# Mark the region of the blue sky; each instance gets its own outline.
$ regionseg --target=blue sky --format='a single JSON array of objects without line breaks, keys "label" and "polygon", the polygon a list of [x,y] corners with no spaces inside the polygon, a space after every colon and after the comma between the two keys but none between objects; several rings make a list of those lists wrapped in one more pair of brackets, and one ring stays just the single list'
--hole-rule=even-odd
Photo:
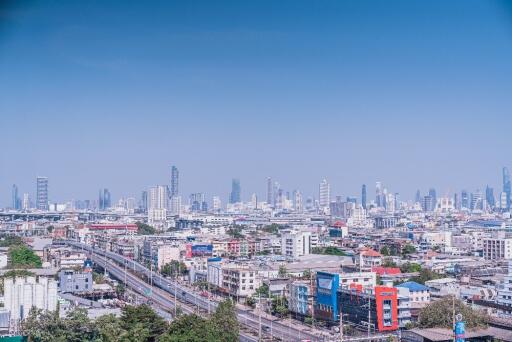
[{"label": "blue sky", "polygon": [[381,181],[406,199],[413,198],[416,188],[436,187],[441,194],[467,189],[483,188],[487,183],[500,188],[501,166],[512,166],[512,3],[505,1],[288,1],[47,1],[3,2],[0,9],[0,205],[10,205],[11,184],[17,183],[21,192],[34,193],[36,175],[49,176],[51,200],[95,199],[99,187],[109,187],[114,197],[135,196],[150,185],[169,183],[171,164],[180,168],[183,195],[201,191],[227,199],[232,177],[240,178],[244,200],[254,191],[263,197],[267,175],[277,179],[286,190],[300,189],[307,194],[316,194],[319,181],[325,177],[331,182],[333,195],[359,195],[361,183],[367,183],[372,195],[375,181]]}]

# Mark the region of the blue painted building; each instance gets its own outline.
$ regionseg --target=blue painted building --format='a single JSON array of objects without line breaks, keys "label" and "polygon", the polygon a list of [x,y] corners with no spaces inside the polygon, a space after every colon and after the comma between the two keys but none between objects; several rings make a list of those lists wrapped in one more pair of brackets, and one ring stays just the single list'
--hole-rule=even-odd
[{"label": "blue painted building", "polygon": [[337,321],[338,319],[337,291],[339,287],[339,275],[334,273],[322,272],[317,272],[316,283],[316,288],[315,317],[321,319],[328,321]]},{"label": "blue painted building", "polygon": [[290,312],[303,316],[307,316],[311,314],[312,293],[311,288],[311,284],[306,281],[295,281],[289,285],[288,304],[288,308]]}]

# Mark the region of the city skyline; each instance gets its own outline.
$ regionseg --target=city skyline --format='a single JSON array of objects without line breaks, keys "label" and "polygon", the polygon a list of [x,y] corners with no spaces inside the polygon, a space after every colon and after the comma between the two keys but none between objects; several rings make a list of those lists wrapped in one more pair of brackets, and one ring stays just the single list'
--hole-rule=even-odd
[{"label": "city skyline", "polygon": [[[175,164],[169,168],[169,183],[152,184],[132,194],[124,194],[111,197],[110,188],[100,188],[99,197],[75,197],[55,200],[49,195],[51,187],[49,177],[36,176],[35,192],[21,190],[17,183],[12,184],[10,189],[9,198],[3,207],[21,209],[22,205],[22,196],[29,195],[24,201],[30,199],[36,209],[45,201],[38,201],[41,179],[44,183],[44,197],[48,203],[62,203],[68,201],[90,201],[97,204],[99,209],[105,209],[111,207],[117,200],[135,199],[141,205],[151,188],[165,186],[167,190],[167,200],[170,206],[172,197],[178,197],[182,200],[187,197],[201,194],[210,206],[215,196],[225,203],[250,202],[254,193],[257,197],[259,202],[263,201],[269,203],[267,199],[272,198],[271,202],[274,206],[280,191],[283,196],[293,198],[296,191],[305,196],[304,199],[309,198],[319,201],[321,207],[326,207],[326,199],[333,201],[337,198],[355,198],[359,204],[365,205],[374,202],[379,206],[387,200],[382,198],[384,189],[390,194],[398,195],[401,201],[413,203],[417,202],[423,205],[424,197],[432,198],[434,204],[438,198],[456,198],[476,194],[480,196],[493,206],[500,203],[500,196],[502,192],[509,195],[503,199],[509,208],[512,202],[509,167],[505,166],[501,168],[501,182],[495,185],[489,182],[479,187],[466,187],[448,192],[439,191],[435,186],[422,189],[418,188],[409,194],[400,192],[386,182],[378,181],[370,182],[360,184],[359,193],[340,193],[331,191],[332,182],[324,177],[316,185],[316,192],[304,193],[304,187],[283,187],[280,181],[266,176],[260,189],[242,194],[243,184],[239,178],[230,178],[230,190],[218,193],[209,193],[205,191],[185,192],[178,193],[178,181],[181,185],[181,171]],[[322,203],[322,193],[324,193],[324,198]],[[470,201],[469,196],[466,201]]]},{"label": "city skyline", "polygon": [[3,148],[0,172],[0,207],[11,205],[12,184],[34,199],[35,176],[48,176],[50,200],[95,199],[99,188],[108,188],[114,198],[134,196],[156,184],[169,184],[169,167],[176,164],[180,169],[180,192],[184,198],[197,191],[220,196],[226,204],[232,177],[241,179],[244,201],[253,193],[265,199],[265,178],[270,176],[288,190],[299,189],[305,197],[317,194],[320,179],[329,179],[332,195],[358,196],[364,183],[371,189],[378,180],[410,200],[418,187],[424,193],[433,186],[440,196],[447,192],[485,190],[486,184],[500,190],[500,167],[512,165],[512,158],[507,158],[511,127],[512,57],[510,6],[501,1],[434,1],[424,2],[394,1],[383,4],[372,2],[326,2],[314,5],[315,11],[294,2],[222,3],[198,2],[155,2],[153,7],[136,4],[94,3],[84,9],[78,2],[51,3],[36,1],[5,4],[0,10],[4,22],[0,36],[0,126],[6,128],[0,137]]}]

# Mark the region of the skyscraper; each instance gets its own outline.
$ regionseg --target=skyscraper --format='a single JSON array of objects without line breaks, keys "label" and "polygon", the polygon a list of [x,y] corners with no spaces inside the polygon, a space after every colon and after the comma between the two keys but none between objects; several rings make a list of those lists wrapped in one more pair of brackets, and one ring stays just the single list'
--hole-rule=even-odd
[{"label": "skyscraper", "polygon": [[376,182],[376,206],[378,207],[382,207],[386,206],[384,204],[385,200],[383,195],[382,184],[381,182]]},{"label": "skyscraper", "polygon": [[233,179],[232,182],[232,187],[230,197],[230,203],[240,203],[241,201],[241,191],[240,180],[238,179]]},{"label": "skyscraper", "polygon": [[300,213],[303,212],[303,200],[301,192],[297,190],[296,189],[293,193],[293,208],[296,212]]},{"label": "skyscraper", "polygon": [[159,185],[150,188],[148,194],[148,219],[150,223],[166,221],[167,217],[167,213],[169,197],[168,192],[168,186],[163,185]]},{"label": "skyscraper", "polygon": [[21,202],[18,191],[18,188],[16,184],[13,184],[12,189],[12,208],[16,210],[20,210],[21,208]]},{"label": "skyscraper", "polygon": [[432,207],[435,208],[437,203],[437,199],[436,190],[434,188],[430,188],[428,193],[429,195],[432,199]]},{"label": "skyscraper", "polygon": [[512,188],[509,171],[507,167],[503,167],[503,191],[506,195],[506,210],[510,210],[511,206],[511,196]]},{"label": "skyscraper", "polygon": [[106,188],[102,189],[100,189],[99,193],[98,206],[99,210],[105,210],[110,208],[111,206],[111,195],[108,189]]},{"label": "skyscraper", "polygon": [[36,208],[39,210],[48,211],[49,207],[48,202],[48,179],[49,178],[45,177],[38,176],[36,180]]},{"label": "skyscraper", "polygon": [[415,201],[416,203],[420,203],[422,202],[421,198],[421,194],[419,189],[418,189],[415,195]]},{"label": "skyscraper", "polygon": [[147,212],[148,208],[148,192],[146,191],[142,191],[141,198],[141,202],[140,209],[145,213]]},{"label": "skyscraper", "polygon": [[179,193],[179,172],[176,166],[172,166],[171,171],[171,180],[170,197],[173,197],[178,195]]},{"label": "skyscraper", "polygon": [[466,190],[462,190],[461,195],[461,209],[469,209],[469,201],[468,194]]},{"label": "skyscraper", "polygon": [[486,200],[487,204],[490,208],[494,208],[495,206],[495,202],[494,191],[492,187],[489,187],[487,184],[486,191]]},{"label": "skyscraper", "polygon": [[329,208],[330,200],[330,186],[326,179],[324,179],[320,182],[319,187],[319,204],[320,208]]},{"label": "skyscraper", "polygon": [[267,177],[267,195],[266,200],[267,198],[267,204],[270,206],[272,206],[274,201],[273,202],[274,197],[273,192],[273,184],[272,179],[271,177]]},{"label": "skyscraper", "polygon": [[367,191],[366,186],[364,183],[362,186],[361,201],[362,206],[365,210],[367,207]]},{"label": "skyscraper", "polygon": [[194,193],[189,196],[190,209],[192,212],[196,212],[205,211],[204,209],[207,209],[207,204],[205,200],[205,194],[203,193]]}]

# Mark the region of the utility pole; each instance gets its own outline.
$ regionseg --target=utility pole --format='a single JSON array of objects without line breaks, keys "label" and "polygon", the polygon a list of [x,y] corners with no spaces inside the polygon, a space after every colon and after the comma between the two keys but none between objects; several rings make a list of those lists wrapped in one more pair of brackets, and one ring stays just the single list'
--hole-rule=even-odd
[{"label": "utility pole", "polygon": [[453,338],[453,342],[457,341],[456,340],[455,324],[455,293],[452,297],[452,322]]},{"label": "utility pole", "polygon": [[259,323],[258,336],[258,340],[259,342],[262,341],[262,334],[261,317],[261,292],[259,292],[258,295],[259,299],[258,308]]},{"label": "utility pole", "polygon": [[342,307],[341,304],[339,309],[340,323],[339,327],[340,331],[340,342],[343,342],[344,338],[343,325],[343,318]]},{"label": "utility pole", "polygon": [[310,272],[310,287],[311,291],[310,295],[312,299],[312,305],[311,309],[312,313],[312,327],[314,331],[315,325],[315,311],[314,313],[315,307],[315,302],[314,304],[315,297],[313,291],[314,290],[313,285],[313,279],[311,269]]},{"label": "utility pole", "polygon": [[177,314],[177,274],[175,271],[175,275],[174,292],[174,317],[176,320]]},{"label": "utility pole", "polygon": [[368,338],[370,337],[371,331],[371,297],[369,293],[368,295]]}]

